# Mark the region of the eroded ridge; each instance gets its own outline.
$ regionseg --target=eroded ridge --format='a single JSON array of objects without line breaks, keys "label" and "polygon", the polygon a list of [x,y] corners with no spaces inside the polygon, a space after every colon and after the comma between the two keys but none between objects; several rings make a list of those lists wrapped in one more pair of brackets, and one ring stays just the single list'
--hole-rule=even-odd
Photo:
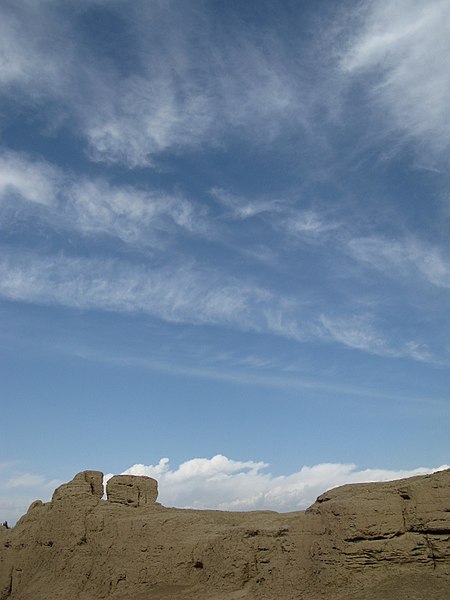
[{"label": "eroded ridge", "polygon": [[153,478],[118,475],[109,479],[104,500],[103,475],[100,471],[84,471],[54,491],[51,502],[35,501],[13,529],[0,528],[0,600],[95,600],[106,598],[121,600],[236,600],[240,599],[283,600],[407,600],[419,599],[448,600],[450,585],[450,469],[430,475],[386,483],[347,485],[325,493],[305,512],[282,514],[271,512],[234,513],[166,508],[157,503],[158,485]]}]

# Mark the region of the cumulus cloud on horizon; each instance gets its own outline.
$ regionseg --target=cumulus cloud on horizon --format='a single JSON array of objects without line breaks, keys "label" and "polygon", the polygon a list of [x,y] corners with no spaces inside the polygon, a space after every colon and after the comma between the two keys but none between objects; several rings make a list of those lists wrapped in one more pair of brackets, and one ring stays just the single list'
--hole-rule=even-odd
[{"label": "cumulus cloud on horizon", "polygon": [[[271,474],[268,463],[251,460],[235,460],[221,454],[208,458],[192,458],[172,467],[169,458],[162,458],[154,465],[134,464],[122,473],[149,476],[157,479],[159,487],[158,502],[168,507],[237,511],[270,510],[285,512],[303,510],[312,504],[319,495],[328,490],[345,484],[394,480],[418,475],[422,475],[449,468],[449,465],[398,470],[390,469],[363,469],[352,463],[322,463],[311,466],[302,466],[299,470],[283,475]],[[27,510],[29,505],[36,499],[49,501],[54,489],[63,483],[57,479],[49,479],[39,474],[22,472],[14,465],[1,469],[0,484],[0,522],[6,520],[13,525]],[[110,473],[105,476],[105,482],[114,474]]]},{"label": "cumulus cloud on horizon", "polygon": [[194,458],[182,463],[177,467],[172,467],[168,458],[163,458],[155,465],[136,464],[125,470],[123,474],[144,475],[157,479],[159,486],[159,502],[166,506],[175,506],[181,508],[213,509],[246,511],[251,510],[273,510],[281,512],[303,510],[312,504],[319,495],[329,489],[346,484],[394,480],[438,471],[449,467],[445,464],[434,468],[426,467],[400,470],[386,469],[361,469],[356,464],[332,463],[323,463],[311,466],[302,466],[298,471],[285,475],[273,475],[268,469],[268,463],[253,461],[238,461],[219,454],[209,458]]}]

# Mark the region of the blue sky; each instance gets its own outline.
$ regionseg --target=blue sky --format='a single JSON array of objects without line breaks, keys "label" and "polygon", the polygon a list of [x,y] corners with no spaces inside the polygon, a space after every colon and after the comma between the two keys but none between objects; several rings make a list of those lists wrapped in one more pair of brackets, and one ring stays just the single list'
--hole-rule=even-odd
[{"label": "blue sky", "polygon": [[[0,475],[2,514],[13,520],[34,497],[47,497],[54,485],[84,468],[153,474],[165,481],[167,502],[179,505],[291,509],[304,506],[321,488],[345,482],[413,473],[446,465],[449,454],[450,207],[449,190],[450,109],[449,96],[450,6],[446,0],[270,2],[143,0],[4,0],[0,8],[0,369],[3,424]],[[218,482],[231,486],[236,495],[217,501]]]}]

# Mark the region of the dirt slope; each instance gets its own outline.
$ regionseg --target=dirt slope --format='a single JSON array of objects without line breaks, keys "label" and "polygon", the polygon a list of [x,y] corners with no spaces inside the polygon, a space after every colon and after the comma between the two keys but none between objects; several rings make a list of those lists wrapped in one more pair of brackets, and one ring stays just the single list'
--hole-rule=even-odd
[{"label": "dirt slope", "polygon": [[156,503],[157,483],[148,477],[117,476],[108,482],[108,500],[103,500],[102,473],[94,471],[81,472],[70,482],[57,489],[50,503],[35,502],[13,529],[0,528],[0,600],[98,600],[104,598],[119,600],[295,600],[450,600],[450,469],[431,475],[392,482],[343,486],[324,494],[305,512],[282,514],[271,512],[234,513],[164,508]]}]

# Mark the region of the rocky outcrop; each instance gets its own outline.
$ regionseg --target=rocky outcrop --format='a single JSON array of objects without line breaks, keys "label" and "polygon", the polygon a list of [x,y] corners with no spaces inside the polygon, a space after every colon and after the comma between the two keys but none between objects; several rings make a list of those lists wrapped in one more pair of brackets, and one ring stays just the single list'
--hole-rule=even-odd
[{"label": "rocky outcrop", "polygon": [[63,500],[72,499],[75,501],[82,498],[88,498],[92,497],[98,500],[102,498],[103,494],[103,473],[96,471],[84,471],[79,473],[69,482],[58,487],[55,491],[52,498],[53,503]]},{"label": "rocky outcrop", "polygon": [[108,480],[106,487],[107,498],[110,502],[123,504],[136,507],[140,506],[144,506],[155,502],[158,495],[158,485],[156,480],[145,476],[117,475]]},{"label": "rocky outcrop", "polygon": [[281,514],[270,512],[233,513],[165,508],[156,503],[157,485],[153,479],[128,476],[113,477],[108,481],[107,500],[103,499],[102,473],[87,470],[56,490],[50,503],[35,502],[13,529],[0,528],[0,600],[98,600],[104,598],[119,600],[236,600],[240,599],[283,600],[448,600],[450,585],[450,470],[396,482],[344,486],[323,494],[310,509],[304,512]]},{"label": "rocky outcrop", "polygon": [[[342,486],[321,495],[313,506],[306,511],[306,516],[310,521],[317,536],[310,549],[313,562],[321,564],[328,579],[342,581],[364,579],[369,572],[374,581],[400,573],[407,577],[420,574],[424,582],[433,572],[437,581],[442,575],[450,591],[450,471],[443,471],[433,475],[416,477],[400,481]],[[333,568],[337,563],[340,567],[339,572]]]}]

